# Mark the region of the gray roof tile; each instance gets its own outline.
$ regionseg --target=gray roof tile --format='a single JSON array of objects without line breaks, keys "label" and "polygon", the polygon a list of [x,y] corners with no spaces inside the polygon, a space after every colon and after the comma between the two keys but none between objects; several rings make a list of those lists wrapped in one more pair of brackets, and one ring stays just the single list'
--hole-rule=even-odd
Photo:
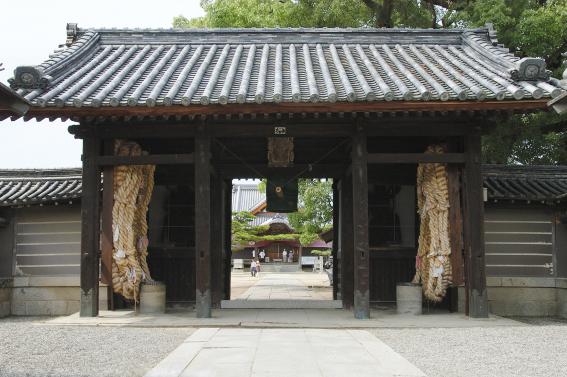
[{"label": "gray roof tile", "polygon": [[72,200],[81,197],[82,179],[81,168],[74,168],[72,169],[53,169],[37,170],[33,169],[11,170],[6,170],[0,171],[0,207],[43,203]]},{"label": "gray roof tile", "polygon": [[[516,100],[557,96],[563,92],[550,82],[543,61],[519,59],[495,43],[491,29],[443,30],[390,29],[251,29],[125,30],[117,29],[79,30],[75,42],[38,66],[50,82],[46,89],[26,88],[17,77],[12,83],[33,105],[88,107],[111,106],[152,106],[228,104],[235,103],[324,102],[412,100]],[[524,70],[530,64],[540,69],[530,81]]]},{"label": "gray roof tile", "polygon": [[517,166],[495,165],[483,165],[484,185],[488,191],[488,198],[492,200],[547,201],[552,201],[556,200],[563,201],[567,200],[567,166]]}]

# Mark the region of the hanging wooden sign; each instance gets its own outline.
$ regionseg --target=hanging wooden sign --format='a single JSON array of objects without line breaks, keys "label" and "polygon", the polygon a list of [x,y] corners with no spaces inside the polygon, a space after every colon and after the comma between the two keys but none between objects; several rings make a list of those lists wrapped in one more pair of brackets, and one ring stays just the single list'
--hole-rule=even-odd
[{"label": "hanging wooden sign", "polygon": [[270,212],[285,213],[296,212],[297,210],[298,196],[298,178],[290,179],[286,177],[272,177],[267,179],[266,189],[267,211]]}]

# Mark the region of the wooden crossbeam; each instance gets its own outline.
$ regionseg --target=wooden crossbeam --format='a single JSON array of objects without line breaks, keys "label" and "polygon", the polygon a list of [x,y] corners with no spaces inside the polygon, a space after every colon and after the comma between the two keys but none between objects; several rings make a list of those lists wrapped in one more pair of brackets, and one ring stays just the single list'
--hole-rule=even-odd
[{"label": "wooden crossbeam", "polygon": [[131,156],[100,156],[97,160],[98,166],[136,165],[145,165],[149,164],[154,165],[169,165],[190,164],[194,163],[194,153],[189,153],[187,154],[169,154],[153,155]]},{"label": "wooden crossbeam", "polygon": [[429,154],[423,153],[368,153],[368,164],[387,164],[410,163],[447,163],[464,164],[466,160],[464,153]]}]

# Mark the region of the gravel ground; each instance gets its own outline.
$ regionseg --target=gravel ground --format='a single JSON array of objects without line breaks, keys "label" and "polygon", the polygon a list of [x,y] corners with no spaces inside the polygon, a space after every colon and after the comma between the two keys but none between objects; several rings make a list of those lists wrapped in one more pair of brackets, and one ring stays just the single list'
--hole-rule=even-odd
[{"label": "gravel ground", "polygon": [[86,327],[56,326],[37,325],[33,323],[39,318],[10,318],[0,320],[0,377],[43,376],[73,377],[84,376],[142,376],[182,342],[195,329],[159,328]]},{"label": "gravel ground", "polygon": [[[141,376],[154,366],[191,334],[195,329],[167,328],[82,327],[68,326],[48,326],[37,323],[38,318],[12,318],[0,320],[0,377],[51,376]],[[563,320],[543,319],[521,319],[527,325],[518,327],[441,329],[371,329],[370,331],[431,377],[540,377],[567,376],[567,325]]]},{"label": "gravel ground", "polygon": [[[430,377],[542,377],[567,376],[567,324],[558,325],[542,325],[518,327],[442,329],[375,329],[370,331],[419,368]],[[530,321],[544,324],[555,321]]]}]

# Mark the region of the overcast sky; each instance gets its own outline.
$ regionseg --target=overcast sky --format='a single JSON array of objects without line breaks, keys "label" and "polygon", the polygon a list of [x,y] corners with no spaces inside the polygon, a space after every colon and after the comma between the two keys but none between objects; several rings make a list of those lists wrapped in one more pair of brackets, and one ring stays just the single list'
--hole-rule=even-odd
[{"label": "overcast sky", "polygon": [[[47,59],[48,55],[66,40],[66,23],[77,22],[80,28],[92,27],[167,28],[172,26],[173,17],[181,14],[187,17],[201,16],[203,12],[197,0],[98,0],[94,1],[66,0],[47,1],[43,0],[13,0],[2,2],[0,14],[0,62],[4,63],[5,70],[0,73],[0,81],[7,85],[7,79],[12,77],[14,68],[20,65],[37,65]],[[9,121],[0,122],[0,169],[13,168],[30,168],[73,167],[80,166],[81,143],[68,134],[67,128],[72,122],[53,122],[19,121],[13,122]]]}]

